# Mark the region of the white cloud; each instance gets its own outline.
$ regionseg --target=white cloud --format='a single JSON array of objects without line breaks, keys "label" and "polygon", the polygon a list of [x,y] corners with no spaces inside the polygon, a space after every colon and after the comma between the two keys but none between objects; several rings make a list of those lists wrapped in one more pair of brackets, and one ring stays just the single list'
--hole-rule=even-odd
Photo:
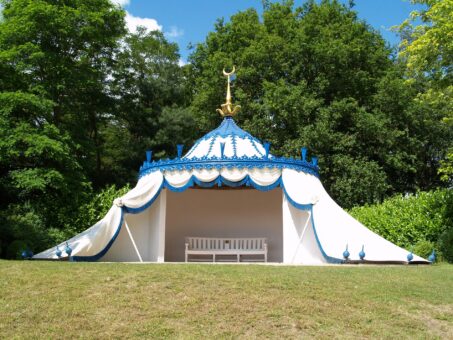
[{"label": "white cloud", "polygon": [[109,0],[115,4],[120,5],[122,7],[124,7],[130,4],[130,0]]},{"label": "white cloud", "polygon": [[178,62],[178,64],[180,67],[184,66],[188,64],[187,61],[183,60],[185,59],[180,58]]},{"label": "white cloud", "polygon": [[143,26],[149,30],[150,31],[157,30],[161,31],[162,30],[162,26],[158,24],[157,20],[150,18],[145,18],[137,17],[133,15],[128,12],[126,12],[126,25],[129,31],[132,32],[136,32],[137,25],[138,26]]},{"label": "white cloud", "polygon": [[180,29],[179,28],[175,26],[171,26],[170,31],[165,33],[166,36],[170,38],[176,38],[180,37],[184,35],[184,30]]}]

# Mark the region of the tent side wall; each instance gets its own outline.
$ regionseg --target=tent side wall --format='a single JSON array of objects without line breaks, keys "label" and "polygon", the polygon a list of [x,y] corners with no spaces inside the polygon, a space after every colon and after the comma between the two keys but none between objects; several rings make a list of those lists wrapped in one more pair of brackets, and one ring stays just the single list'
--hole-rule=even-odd
[{"label": "tent side wall", "polygon": [[102,257],[100,261],[111,262],[121,261],[126,262],[140,262],[140,260],[147,262],[163,262],[164,260],[166,205],[166,193],[163,189],[159,196],[150,207],[137,214],[125,214],[124,221],[119,234],[109,251]]},{"label": "tent side wall", "polygon": [[282,192],[279,188],[266,192],[253,189],[218,190],[214,189],[190,189],[180,193],[167,191],[167,203],[165,261],[184,261],[185,237],[191,236],[196,237],[267,237],[269,249],[268,258],[270,262],[282,262],[283,258],[282,219]]},{"label": "tent side wall", "polygon": [[317,242],[313,228],[311,216],[312,212],[311,210],[300,210],[291,205],[284,195],[283,200],[283,246],[284,250],[283,255],[283,263],[290,264],[322,264],[326,262],[321,252]]}]

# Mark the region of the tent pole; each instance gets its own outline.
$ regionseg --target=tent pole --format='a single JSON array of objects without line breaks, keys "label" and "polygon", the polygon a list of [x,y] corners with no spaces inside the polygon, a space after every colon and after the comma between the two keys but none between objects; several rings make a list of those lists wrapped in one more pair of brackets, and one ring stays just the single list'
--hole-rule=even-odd
[{"label": "tent pole", "polygon": [[310,221],[311,212],[309,210],[308,214],[308,218],[307,219],[304,227],[300,237],[299,240],[296,251],[294,253],[293,258],[291,262],[292,263],[293,263],[298,252],[298,250],[301,244],[305,233],[307,228]]},{"label": "tent pole", "polygon": [[131,241],[136,252],[140,262],[143,262],[143,260],[141,256],[134,240],[131,232],[125,219],[124,224],[125,222],[125,226]]}]

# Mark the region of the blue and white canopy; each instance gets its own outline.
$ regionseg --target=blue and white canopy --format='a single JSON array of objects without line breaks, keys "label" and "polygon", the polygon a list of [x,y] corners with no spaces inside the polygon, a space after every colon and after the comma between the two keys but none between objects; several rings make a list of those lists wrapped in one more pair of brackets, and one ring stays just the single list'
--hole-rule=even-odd
[{"label": "blue and white canopy", "polygon": [[[74,261],[93,261],[101,259],[108,251],[114,242],[124,224],[124,214],[139,214],[148,209],[164,189],[181,192],[195,186],[205,188],[224,186],[235,187],[248,186],[265,192],[279,187],[283,190],[284,219],[292,226],[283,226],[286,230],[306,228],[309,223],[313,233],[311,248],[314,254],[299,263],[389,262],[398,263],[426,263],[429,262],[395,245],[374,233],[353,218],[333,201],[320,182],[316,157],[309,162],[306,157],[307,151],[303,148],[299,159],[276,157],[269,153],[270,144],[262,142],[237,126],[232,116],[233,111],[231,101],[227,95],[227,102],[222,105],[222,112],[227,113],[220,126],[199,139],[184,156],[182,146],[178,146],[178,156],[173,159],[153,161],[151,152],[147,152],[147,158],[139,172],[139,179],[136,187],[122,197],[116,199],[112,207],[105,217],[86,231],[59,245],[36,255],[36,259],[56,259],[68,257],[63,251],[68,244],[72,251],[71,256]],[[309,218],[302,222],[292,210],[307,211]],[[304,237],[295,233],[293,239]],[[344,252],[346,244],[349,252]]]}]

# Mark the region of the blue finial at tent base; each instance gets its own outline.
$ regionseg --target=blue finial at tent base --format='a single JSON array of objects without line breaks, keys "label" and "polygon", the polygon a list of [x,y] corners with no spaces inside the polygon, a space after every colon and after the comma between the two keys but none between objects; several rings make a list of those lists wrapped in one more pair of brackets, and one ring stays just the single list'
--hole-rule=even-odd
[{"label": "blue finial at tent base", "polygon": [[266,160],[268,158],[271,144],[269,142],[265,142],[263,145],[265,149],[265,156]]},{"label": "blue finial at tent base", "polygon": [[302,147],[301,149],[301,153],[302,161],[306,161],[307,149],[306,147]]},{"label": "blue finial at tent base", "polygon": [[409,261],[410,263],[413,259],[413,254],[411,251],[407,256],[408,263]]},{"label": "blue finial at tent base", "polygon": [[66,243],[65,252],[67,253],[70,258],[72,251],[72,249],[69,245],[67,241]]},{"label": "blue finial at tent base", "polygon": [[184,144],[178,144],[177,146],[177,150],[178,158],[181,158],[184,146]]},{"label": "blue finial at tent base", "polygon": [[362,249],[359,253],[359,256],[362,261],[364,259],[366,254],[365,255],[364,249],[364,245],[362,245]]},{"label": "blue finial at tent base", "polygon": [[21,257],[24,259],[31,259],[33,256],[33,252],[27,248],[27,249],[22,251],[21,253]]},{"label": "blue finial at tent base", "polygon": [[344,250],[343,255],[344,259],[348,260],[348,259],[350,255],[350,254],[348,250],[348,243],[346,246],[345,252]]},{"label": "blue finial at tent base", "polygon": [[428,260],[432,263],[434,263],[436,260],[436,254],[434,248],[431,254],[428,258]]},{"label": "blue finial at tent base", "polygon": [[152,158],[152,152],[151,150],[147,150],[146,153],[146,159],[148,163],[150,163]]},{"label": "blue finial at tent base", "polygon": [[221,158],[224,158],[224,154],[225,144],[223,141],[221,144],[220,142],[220,154]]},{"label": "blue finial at tent base", "polygon": [[62,252],[57,245],[56,250],[56,254],[59,259],[62,255]]}]

